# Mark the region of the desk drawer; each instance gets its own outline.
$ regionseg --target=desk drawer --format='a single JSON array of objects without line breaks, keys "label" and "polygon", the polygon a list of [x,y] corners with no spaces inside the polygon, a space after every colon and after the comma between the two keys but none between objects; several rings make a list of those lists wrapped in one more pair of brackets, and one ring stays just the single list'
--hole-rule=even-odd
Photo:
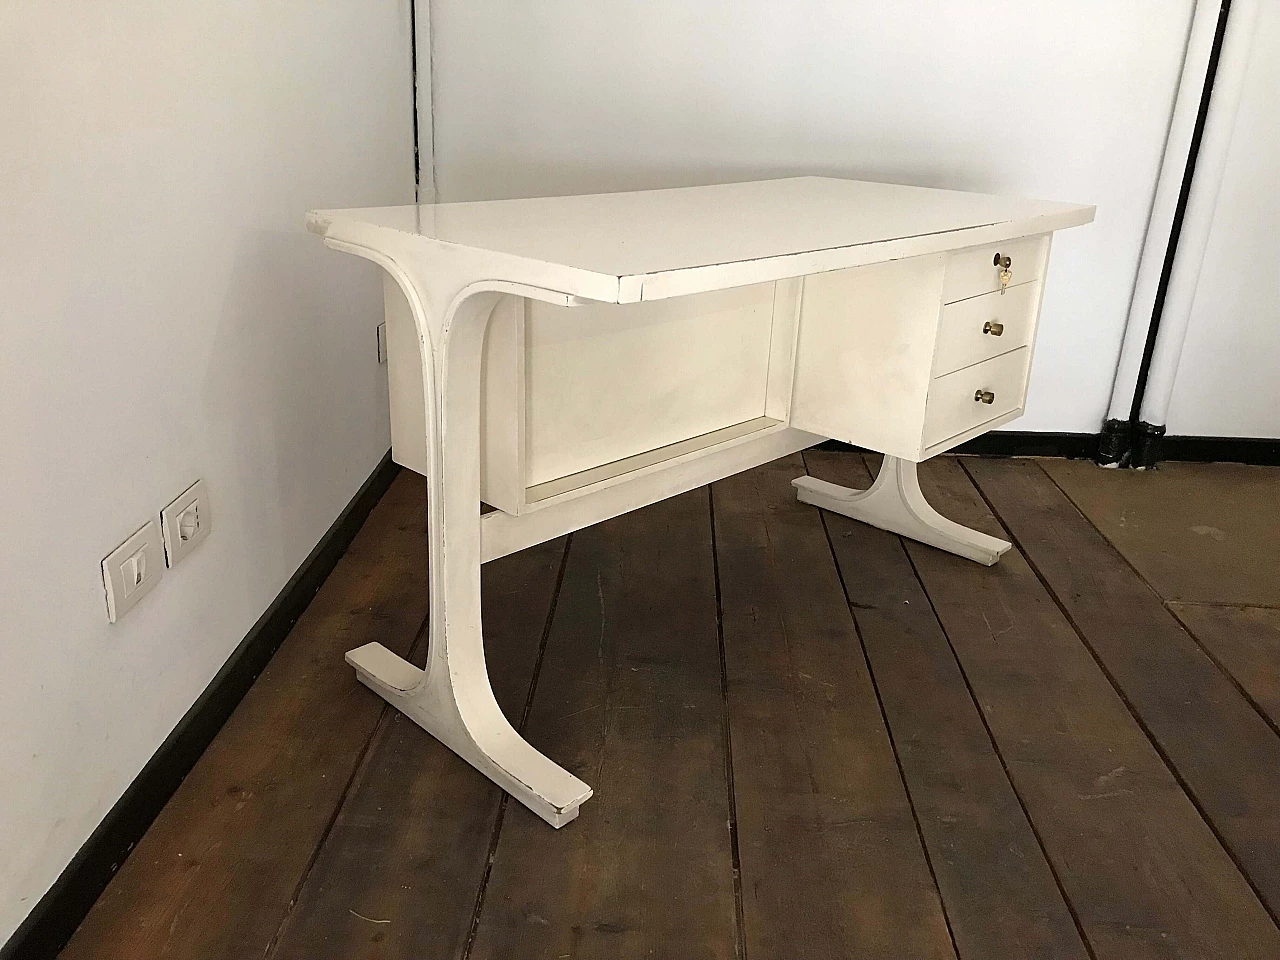
[{"label": "desk drawer", "polygon": [[1006,294],[990,293],[943,306],[934,367],[934,376],[941,376],[1027,345],[1031,338],[1040,287],[1039,283],[1028,283],[1007,289]]},{"label": "desk drawer", "polygon": [[1042,271],[1044,237],[1030,237],[998,244],[971,248],[952,254],[947,261],[943,291],[943,302],[948,303],[999,290],[999,268],[995,264],[995,256],[1000,255],[1010,257],[1011,286],[1039,279]]},{"label": "desk drawer", "polygon": [[[931,384],[927,401],[923,434],[923,446],[927,448],[1021,407],[1024,399],[1030,351],[1025,347],[935,379]],[[974,395],[981,393],[994,396],[989,404]]]}]

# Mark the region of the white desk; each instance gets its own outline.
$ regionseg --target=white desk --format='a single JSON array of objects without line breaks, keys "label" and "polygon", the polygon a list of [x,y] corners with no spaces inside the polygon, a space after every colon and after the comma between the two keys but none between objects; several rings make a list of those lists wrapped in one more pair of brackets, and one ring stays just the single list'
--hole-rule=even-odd
[{"label": "white desk", "polygon": [[480,564],[833,438],[887,454],[871,490],[858,492],[803,476],[795,481],[799,498],[990,565],[1010,545],[941,518],[923,501],[914,464],[1021,415],[1053,231],[1092,221],[1093,207],[825,178],[800,178],[636,193],[313,212],[307,225],[331,247],[370,259],[384,268],[393,458],[428,477],[431,622],[427,668],[421,671],[375,642],[346,655],[365,683],[555,827],[572,820],[592,789],[526,743],[502,714],[490,689],[481,642]]}]

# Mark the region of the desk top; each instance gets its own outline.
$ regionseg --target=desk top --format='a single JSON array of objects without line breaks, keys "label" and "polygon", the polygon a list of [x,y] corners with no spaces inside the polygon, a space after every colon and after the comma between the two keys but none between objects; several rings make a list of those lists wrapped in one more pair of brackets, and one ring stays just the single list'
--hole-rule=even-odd
[{"label": "desk top", "polygon": [[612,302],[648,300],[995,242],[1079,225],[1093,220],[1094,207],[919,187],[820,177],[800,178],[609,194],[317,211],[309,214],[308,228],[331,239],[375,246],[394,235],[422,238],[480,254],[489,254],[505,266],[539,267],[542,275],[556,276],[564,292]]}]

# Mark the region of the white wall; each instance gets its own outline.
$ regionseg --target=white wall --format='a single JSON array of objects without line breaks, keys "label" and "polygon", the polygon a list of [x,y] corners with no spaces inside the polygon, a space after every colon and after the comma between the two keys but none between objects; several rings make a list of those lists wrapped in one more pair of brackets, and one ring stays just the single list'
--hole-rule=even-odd
[{"label": "white wall", "polygon": [[433,0],[436,174],[441,200],[640,188],[811,172],[1097,203],[1096,224],[1063,234],[1056,244],[1028,410],[1015,429],[1097,431],[1104,416],[1189,25],[1192,0],[1051,0],[787,0]]},{"label": "white wall", "polygon": [[1280,108],[1276,107],[1280,83],[1280,3],[1260,3],[1257,31],[1205,259],[1202,267],[1167,418],[1168,434],[1280,438],[1280,176]]},{"label": "white wall", "polygon": [[[413,186],[408,0],[315,0],[311,2],[120,0],[109,4],[6,0],[0,9],[0,656],[0,943],[17,927],[368,476],[389,446],[384,371],[377,365],[374,329],[380,318],[380,285],[374,269],[325,248],[301,227],[308,207],[412,202]],[[214,522],[211,537],[117,625],[107,624],[99,564],[104,555],[198,477],[207,482]]]}]

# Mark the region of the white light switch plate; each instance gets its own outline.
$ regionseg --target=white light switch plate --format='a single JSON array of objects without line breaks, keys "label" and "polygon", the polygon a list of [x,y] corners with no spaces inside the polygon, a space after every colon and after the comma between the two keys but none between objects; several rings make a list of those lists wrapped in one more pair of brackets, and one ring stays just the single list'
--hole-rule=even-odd
[{"label": "white light switch plate", "polygon": [[102,570],[109,622],[115,623],[161,580],[165,568],[164,557],[160,534],[155,523],[150,521],[102,560]]},{"label": "white light switch plate", "polygon": [[208,497],[202,480],[198,480],[161,512],[161,527],[167,564],[171,568],[208,536],[211,526],[211,515]]}]

